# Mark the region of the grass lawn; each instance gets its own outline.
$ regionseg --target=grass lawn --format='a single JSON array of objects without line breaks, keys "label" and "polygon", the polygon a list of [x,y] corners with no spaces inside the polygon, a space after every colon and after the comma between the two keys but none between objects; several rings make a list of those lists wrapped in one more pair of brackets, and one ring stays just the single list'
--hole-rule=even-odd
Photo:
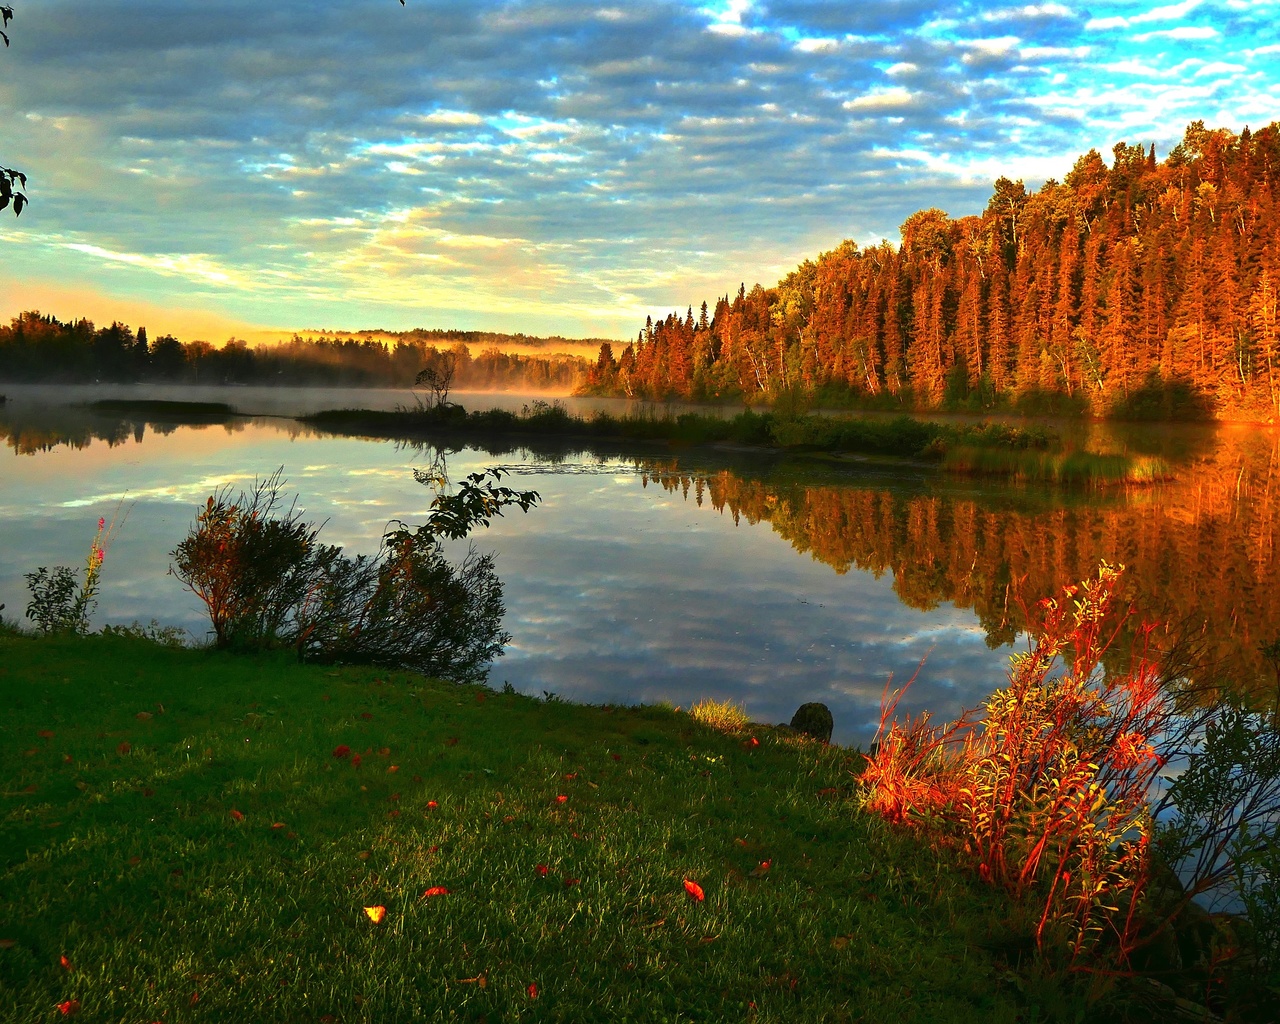
[{"label": "grass lawn", "polygon": [[[365,668],[332,669],[159,646],[120,636],[47,639],[0,634],[0,854],[0,1022],[61,1021],[60,1004],[86,1021],[760,1021],[1031,1021],[1074,1011],[1053,981],[1010,970],[995,950],[1020,938],[1004,898],[856,809],[853,752],[773,733],[720,734],[669,708],[590,708]],[[379,924],[363,908],[386,907]]]}]

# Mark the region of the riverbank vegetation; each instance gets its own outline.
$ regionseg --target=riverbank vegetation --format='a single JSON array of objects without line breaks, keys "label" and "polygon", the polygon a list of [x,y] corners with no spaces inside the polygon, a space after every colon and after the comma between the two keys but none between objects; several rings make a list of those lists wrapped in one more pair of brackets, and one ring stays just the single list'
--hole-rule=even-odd
[{"label": "riverbank vegetation", "polygon": [[587,416],[572,415],[559,404],[536,401],[519,413],[498,409],[470,412],[455,404],[386,411],[362,410],[330,410],[298,418],[312,427],[334,433],[381,437],[457,440],[498,437],[573,438],[587,443],[654,442],[747,446],[798,456],[825,454],[868,456],[937,466],[953,472],[983,474],[1013,479],[1093,486],[1148,483],[1170,478],[1172,470],[1162,458],[1064,451],[1056,435],[1043,427],[991,423],[963,424],[898,417],[858,417],[818,415],[784,408],[759,412],[747,409],[732,417],[700,413],[618,416],[600,412]]}]

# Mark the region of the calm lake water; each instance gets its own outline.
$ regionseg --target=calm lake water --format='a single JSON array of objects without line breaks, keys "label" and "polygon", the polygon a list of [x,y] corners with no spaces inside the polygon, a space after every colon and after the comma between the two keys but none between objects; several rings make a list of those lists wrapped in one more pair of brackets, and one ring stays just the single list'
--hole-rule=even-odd
[{"label": "calm lake water", "polygon": [[[1280,502],[1280,444],[1274,431],[1257,427],[1128,428],[1073,425],[1077,442],[1098,449],[1161,453],[1175,462],[1178,478],[1157,488],[1092,495],[958,480],[911,468],[840,468],[716,450],[547,451],[426,451],[393,442],[323,436],[300,428],[287,414],[350,406],[392,408],[406,401],[404,392],[271,390],[255,388],[147,390],[146,396],[221,401],[254,416],[215,426],[168,426],[103,418],[65,403],[141,394],[131,388],[6,388],[0,431],[10,450],[0,454],[0,600],[10,618],[20,617],[28,599],[23,574],[39,566],[81,563],[100,515],[110,518],[123,497],[128,516],[108,552],[95,624],[157,620],[205,637],[203,607],[167,573],[170,552],[193,523],[197,504],[219,486],[243,487],[281,467],[309,519],[327,522],[321,538],[358,552],[373,552],[389,520],[421,521],[432,497],[412,473],[443,454],[450,478],[501,465],[544,499],[529,515],[512,514],[473,538],[479,548],[496,552],[513,643],[490,671],[491,684],[597,703],[669,702],[685,706],[702,697],[734,698],[758,721],[786,721],[802,701],[821,700],[834,711],[837,741],[867,743],[887,679],[903,682],[925,661],[905,708],[952,716],[1001,684],[1023,621],[1015,584],[1030,602],[1094,571],[1100,558],[1129,565],[1135,601],[1152,616],[1207,624],[1212,650],[1244,686],[1275,685],[1272,670],[1257,654],[1257,642],[1280,636],[1280,563],[1275,548]],[[520,408],[532,395],[455,395],[469,407]],[[613,400],[568,401],[570,408],[621,407]]]}]

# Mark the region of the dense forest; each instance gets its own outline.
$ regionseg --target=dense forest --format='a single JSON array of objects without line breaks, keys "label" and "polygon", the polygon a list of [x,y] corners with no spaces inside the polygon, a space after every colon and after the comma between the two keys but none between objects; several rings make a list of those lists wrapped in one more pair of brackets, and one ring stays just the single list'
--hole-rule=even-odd
[{"label": "dense forest", "polygon": [[1030,194],[1021,183],[999,178],[983,215],[953,219],[937,208],[913,213],[901,227],[901,246],[884,242],[864,250],[850,240],[797,268],[772,288],[739,289],[737,295],[648,324],[619,354],[604,344],[586,390],[651,398],[774,397],[792,391],[829,401],[931,408],[1012,408],[1158,417],[1240,414],[1273,418],[1280,412],[1280,214],[1276,199],[1280,160],[1280,121],[1239,135],[1196,122],[1162,162],[1152,148],[1118,143],[1109,167],[1095,149],[1080,157],[1062,182],[1051,180]]},{"label": "dense forest", "polygon": [[[529,347],[549,346],[564,339],[540,339],[473,332],[415,331],[395,336],[394,344],[367,337],[294,338],[280,345],[253,347],[234,337],[220,347],[205,341],[181,342],[169,334],[150,340],[144,327],[135,330],[117,322],[101,329],[84,319],[67,322],[36,312],[24,312],[0,329],[0,380],[20,382],[162,382],[216,384],[336,385],[410,387],[421,370],[452,363],[454,388],[570,390],[581,381],[587,364],[580,357],[558,353],[533,355],[503,351],[496,346],[504,342]],[[468,341],[488,345],[474,356]]]}]

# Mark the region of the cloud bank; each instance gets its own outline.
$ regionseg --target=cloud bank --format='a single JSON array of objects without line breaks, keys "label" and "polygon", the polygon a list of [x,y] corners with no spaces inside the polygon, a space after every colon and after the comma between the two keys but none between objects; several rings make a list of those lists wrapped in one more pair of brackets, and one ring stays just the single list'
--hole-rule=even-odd
[{"label": "cloud bank", "polygon": [[1065,174],[1080,151],[1124,140],[1169,148],[1195,118],[1236,129],[1269,121],[1280,107],[1280,2],[1267,0],[1011,5],[903,0],[686,3],[646,0],[618,4],[424,0],[360,0],[345,4],[108,0],[90,6],[59,0],[17,8],[0,83],[4,163],[28,171],[33,204],[19,221],[4,221],[0,253],[26,277],[280,326],[454,326],[629,335],[643,316],[736,289],[739,280],[771,282],[802,258],[850,237],[863,243],[889,237],[912,210],[936,205],[957,216],[980,210],[998,173],[1038,182]]}]

